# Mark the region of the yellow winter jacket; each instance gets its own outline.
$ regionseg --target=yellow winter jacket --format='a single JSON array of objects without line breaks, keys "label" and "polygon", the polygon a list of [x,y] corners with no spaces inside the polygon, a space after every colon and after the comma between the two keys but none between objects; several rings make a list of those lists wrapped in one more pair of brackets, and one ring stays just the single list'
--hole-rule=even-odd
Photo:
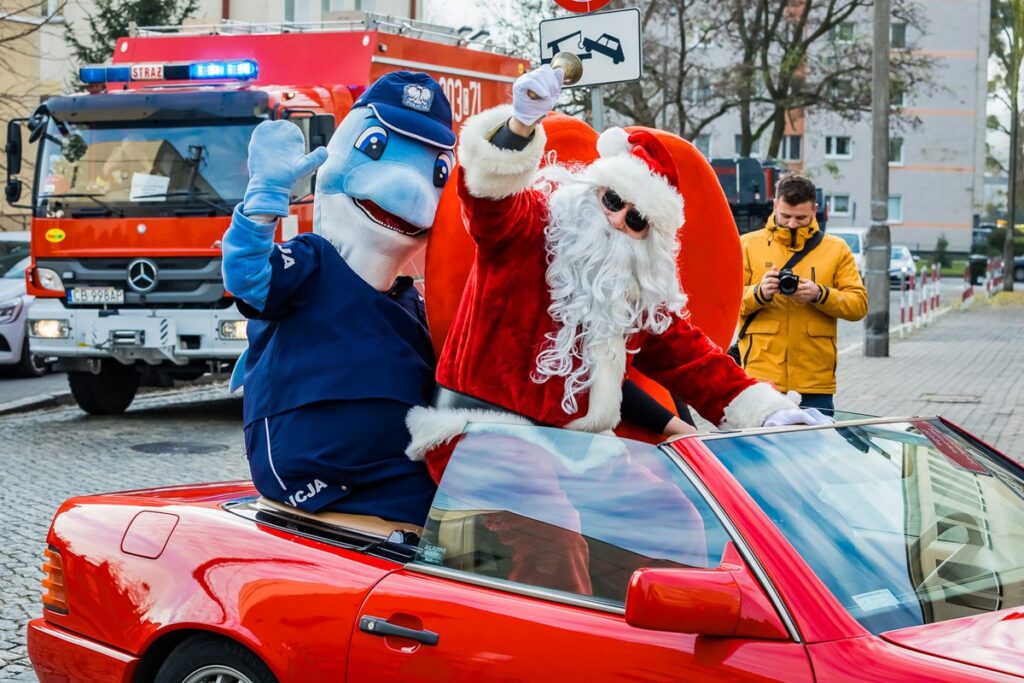
[{"label": "yellow winter jacket", "polygon": [[816,221],[807,227],[793,229],[775,226],[773,214],[764,229],[741,236],[744,270],[744,292],[739,323],[740,328],[749,314],[760,311],[738,344],[743,367],[752,377],[770,382],[783,392],[834,394],[836,389],[835,373],[837,362],[837,318],[853,321],[863,318],[867,311],[866,291],[849,248],[842,239],[828,235],[793,268],[794,274],[817,283],[822,288],[817,300],[809,303],[796,302],[778,292],[768,303],[761,297],[758,286],[764,274],[773,267],[780,270],[793,254],[802,249],[806,240],[819,231]]}]

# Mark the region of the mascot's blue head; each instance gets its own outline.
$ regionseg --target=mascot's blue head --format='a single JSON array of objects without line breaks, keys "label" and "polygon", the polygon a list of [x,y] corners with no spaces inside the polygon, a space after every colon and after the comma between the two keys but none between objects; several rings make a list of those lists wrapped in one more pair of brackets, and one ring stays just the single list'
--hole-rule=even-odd
[{"label": "mascot's blue head", "polygon": [[328,147],[329,157],[317,174],[314,230],[333,243],[352,268],[379,289],[387,289],[393,276],[425,242],[424,238],[434,221],[441,193],[453,168],[455,137],[449,103],[438,83],[426,73],[392,72],[380,78],[360,96],[333,136]]}]

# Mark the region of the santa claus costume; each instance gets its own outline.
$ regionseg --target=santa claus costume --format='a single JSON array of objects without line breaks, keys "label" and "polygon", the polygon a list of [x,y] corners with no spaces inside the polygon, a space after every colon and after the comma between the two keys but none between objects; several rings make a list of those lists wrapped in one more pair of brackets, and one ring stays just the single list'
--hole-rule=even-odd
[{"label": "santa claus costume", "polygon": [[[462,128],[458,188],[469,232],[477,247],[475,261],[436,370],[440,396],[432,408],[413,408],[406,419],[413,439],[407,452],[412,459],[425,459],[431,474],[438,482],[468,421],[537,424],[599,433],[611,431],[620,421],[623,381],[630,364],[669,389],[710,421],[735,427],[761,426],[770,414],[797,408],[794,403],[767,385],[748,377],[717,345],[689,323],[675,266],[683,208],[673,158],[652,134],[610,129],[598,138],[600,158],[582,170],[551,165],[539,172],[546,137],[541,125],[517,144],[507,145],[511,107],[498,107],[471,118]],[[565,514],[545,530],[550,542],[545,549],[536,549],[537,529],[523,515],[493,515],[485,524],[513,549],[517,565],[509,579],[584,594],[590,593],[587,547],[571,505],[565,505]],[[534,448],[530,494],[547,506],[559,497],[559,472]],[[634,237],[614,230],[600,202],[610,211],[634,207]],[[666,486],[657,495],[681,497],[679,490]],[[684,499],[673,502],[681,510],[690,504]],[[624,475],[623,481],[644,479]]]},{"label": "santa claus costume", "polygon": [[[435,478],[442,472],[446,445],[469,421],[514,421],[509,414],[540,424],[597,432],[613,429],[620,421],[623,379],[630,364],[668,388],[712,423],[741,427],[760,426],[771,413],[796,407],[789,399],[745,374],[720,348],[686,320],[685,299],[676,276],[677,232],[684,218],[671,155],[650,135],[611,129],[598,138],[599,159],[575,173],[557,167],[538,173],[546,138],[541,125],[523,150],[502,149],[490,140],[512,115],[511,107],[498,107],[471,118],[462,128],[458,185],[469,232],[478,246],[473,268],[438,364],[437,381],[441,387],[497,407],[499,411],[414,409],[407,418],[413,438],[408,453],[414,460],[425,456]],[[648,220],[650,233],[643,241],[594,235],[594,224],[607,223],[597,207],[598,191],[609,189],[636,208]],[[594,252],[622,252],[611,257]]]}]

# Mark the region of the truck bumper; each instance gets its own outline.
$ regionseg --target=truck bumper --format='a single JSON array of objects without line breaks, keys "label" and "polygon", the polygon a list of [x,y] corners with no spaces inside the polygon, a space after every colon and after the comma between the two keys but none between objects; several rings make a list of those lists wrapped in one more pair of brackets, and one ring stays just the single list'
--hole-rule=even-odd
[{"label": "truck bumper", "polygon": [[67,308],[62,300],[37,298],[29,313],[30,336],[34,320],[59,320],[65,322],[69,330],[67,338],[30,337],[31,348],[36,354],[61,358],[116,358],[126,363],[143,361],[153,365],[168,362],[178,365],[207,360],[235,360],[247,346],[247,340],[226,340],[219,337],[220,324],[225,321],[240,321],[245,319],[234,306],[226,309],[122,309],[110,311]]},{"label": "truck bumper", "polygon": [[29,622],[27,629],[27,651],[40,683],[67,683],[71,681],[98,683],[130,683],[139,661],[137,657],[51,625],[40,617]]}]

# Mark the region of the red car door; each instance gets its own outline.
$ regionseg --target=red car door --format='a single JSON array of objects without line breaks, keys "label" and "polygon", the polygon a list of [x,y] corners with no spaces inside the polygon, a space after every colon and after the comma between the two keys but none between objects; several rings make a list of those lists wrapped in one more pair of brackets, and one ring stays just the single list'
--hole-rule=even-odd
[{"label": "red car door", "polygon": [[[445,472],[420,541],[416,560],[377,583],[358,612],[348,657],[348,683],[392,681],[607,681],[813,681],[807,656],[745,565],[719,518],[670,455],[653,446],[607,436],[536,427],[475,425],[462,435]],[[660,577],[639,591],[634,572],[641,568]],[[725,614],[726,627],[716,627],[714,614]],[[731,626],[730,615],[748,624],[746,629]],[[698,595],[696,584],[707,579],[709,588]]]},{"label": "red car door", "polygon": [[[814,681],[803,645],[790,641],[762,641],[704,637],[639,629],[629,626],[622,615],[537,598],[403,570],[388,576],[375,588],[363,606],[350,644],[349,683],[488,681],[554,681],[559,683],[615,681]],[[436,634],[434,645],[400,635],[375,635],[367,629],[367,619],[379,630],[383,621],[414,631],[413,637]]]}]

